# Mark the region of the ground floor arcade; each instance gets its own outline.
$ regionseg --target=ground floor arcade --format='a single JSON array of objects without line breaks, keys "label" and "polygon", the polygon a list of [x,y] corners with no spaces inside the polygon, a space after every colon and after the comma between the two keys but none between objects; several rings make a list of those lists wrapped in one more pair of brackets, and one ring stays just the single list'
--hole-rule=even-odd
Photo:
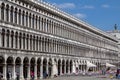
[{"label": "ground floor arcade", "polygon": [[[51,77],[49,78],[56,76],[60,76],[60,75],[76,73],[80,71],[82,72],[86,72],[87,70],[86,60],[84,59],[77,58],[68,56],[64,57],[60,56],[59,57],[51,56],[40,56],[36,55],[32,56],[31,54],[31,56],[27,55],[8,55],[4,54],[6,55],[0,55],[0,73],[4,74],[3,75],[3,79],[6,80],[9,78],[13,80],[17,77],[21,80],[30,79],[34,76],[34,79],[39,79],[47,77]],[[97,67],[93,68],[93,71],[99,71],[102,67],[99,62],[94,62],[94,64],[96,63]]]}]

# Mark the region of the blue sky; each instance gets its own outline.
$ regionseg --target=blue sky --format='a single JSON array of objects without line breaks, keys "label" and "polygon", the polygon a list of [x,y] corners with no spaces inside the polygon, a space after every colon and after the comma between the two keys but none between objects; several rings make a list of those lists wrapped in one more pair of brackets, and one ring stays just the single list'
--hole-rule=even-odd
[{"label": "blue sky", "polygon": [[120,28],[120,0],[42,0],[48,2],[55,5],[62,10],[83,20],[92,25],[93,25],[93,26],[105,31],[113,30],[115,28],[113,27],[115,23],[116,24],[117,24],[119,30]]}]

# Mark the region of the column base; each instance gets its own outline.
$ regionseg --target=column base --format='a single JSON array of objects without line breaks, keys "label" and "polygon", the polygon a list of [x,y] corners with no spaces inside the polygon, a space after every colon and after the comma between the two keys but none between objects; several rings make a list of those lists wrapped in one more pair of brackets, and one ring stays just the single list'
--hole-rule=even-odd
[{"label": "column base", "polygon": [[2,80],[7,80],[7,78],[2,78]]},{"label": "column base", "polygon": [[40,76],[40,79],[43,79],[43,76]]}]

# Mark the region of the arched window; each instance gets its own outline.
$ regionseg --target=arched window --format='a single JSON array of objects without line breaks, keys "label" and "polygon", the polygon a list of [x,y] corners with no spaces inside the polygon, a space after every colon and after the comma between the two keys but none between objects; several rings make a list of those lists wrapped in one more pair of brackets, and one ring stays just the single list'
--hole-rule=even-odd
[{"label": "arched window", "polygon": [[26,12],[26,26],[28,26],[28,12]]},{"label": "arched window", "polygon": [[9,47],[9,35],[10,33],[8,29],[7,32],[7,37],[6,35],[7,41],[7,47]]},{"label": "arched window", "polygon": [[13,7],[11,7],[10,14],[10,22],[13,23]]},{"label": "arched window", "polygon": [[38,17],[36,15],[35,22],[35,27],[37,30],[38,25],[37,27],[38,20]]},{"label": "arched window", "polygon": [[33,42],[33,50],[35,50],[35,40],[36,40],[34,35]]},{"label": "arched window", "polygon": [[21,10],[19,10],[19,26],[21,23]]},{"label": "arched window", "polygon": [[1,33],[2,37],[2,40],[1,38],[2,42],[3,43],[1,43],[3,48],[4,46],[5,48],[5,31],[6,30],[2,29],[2,35]]},{"label": "arched window", "polygon": [[28,50],[29,44],[28,39],[29,41],[29,35],[27,33],[26,45],[27,46],[27,50]]},{"label": "arched window", "polygon": [[32,45],[33,47],[32,42],[32,34],[30,37],[30,50],[32,50]]},{"label": "arched window", "polygon": [[11,35],[11,48],[13,48],[14,42],[13,44],[14,40],[14,32],[12,30]]},{"label": "arched window", "polygon": [[17,25],[17,8],[15,8],[15,22]]},{"label": "arched window", "polygon": [[4,3],[2,3],[1,12],[1,20],[4,20],[4,7],[5,7]]},{"label": "arched window", "polygon": [[34,26],[35,18],[33,14],[32,23],[32,27],[34,30]]},{"label": "arched window", "polygon": [[15,38],[15,48],[18,48],[18,33],[16,31]]},{"label": "arched window", "polygon": [[7,5],[6,8],[6,21],[9,21],[9,5]]},{"label": "arched window", "polygon": [[42,17],[41,24],[41,31],[43,31],[43,22],[44,22]]},{"label": "arched window", "polygon": [[29,26],[31,29],[31,13],[29,16]]},{"label": "arched window", "polygon": [[39,16],[39,30],[41,30],[41,18]]},{"label": "arched window", "polygon": [[25,17],[25,12],[23,10],[22,19],[22,25],[24,26],[25,19],[24,21],[25,18],[24,15]]},{"label": "arched window", "polygon": [[23,34],[23,48],[24,50],[26,45],[25,44],[25,34]]},{"label": "arched window", "polygon": [[22,34],[20,32],[19,39],[19,47],[21,50],[21,44],[22,46],[21,41],[22,41],[21,38],[22,38]]}]

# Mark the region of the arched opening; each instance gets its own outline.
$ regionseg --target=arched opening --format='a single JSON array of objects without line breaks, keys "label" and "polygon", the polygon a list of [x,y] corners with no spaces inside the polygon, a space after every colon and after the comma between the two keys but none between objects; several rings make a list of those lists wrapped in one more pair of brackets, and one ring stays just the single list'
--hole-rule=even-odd
[{"label": "arched opening", "polygon": [[10,32],[11,31],[7,30],[7,31],[6,37],[7,47],[11,46],[9,44],[9,40]]},{"label": "arched opening", "polygon": [[18,80],[20,76],[20,71],[21,59],[20,57],[17,57],[15,63],[15,70],[17,77]]},{"label": "arched opening", "polygon": [[1,41],[2,39],[2,47],[5,47],[5,29],[2,29],[1,39],[2,37]]},{"label": "arched opening", "polygon": [[66,64],[66,73],[68,73],[69,61],[67,59]]},{"label": "arched opening", "polygon": [[49,59],[48,66],[48,75],[50,78],[52,71],[52,59]]},{"label": "arched opening", "polygon": [[62,67],[61,64],[61,60],[59,58],[58,63],[58,74],[59,76],[61,72],[60,68]]},{"label": "arched opening", "polygon": [[43,61],[43,78],[46,78],[47,76],[47,61],[46,57]]},{"label": "arched opening", "polygon": [[34,78],[35,74],[34,76],[35,68],[35,58],[32,58],[30,62],[30,72],[31,78]]},{"label": "arched opening", "polygon": [[11,79],[13,75],[13,56],[12,58],[11,56],[7,58],[7,79]]},{"label": "arched opening", "polygon": [[4,59],[1,55],[0,58],[0,73],[3,74],[3,69],[4,63]]},{"label": "arched opening", "polygon": [[9,5],[7,3],[6,8],[6,21],[9,21]]},{"label": "arched opening", "polygon": [[1,5],[1,15],[0,13],[1,17],[1,20],[4,20],[4,15],[5,11],[4,13],[5,5],[3,2]]},{"label": "arched opening", "polygon": [[41,60],[42,59],[38,58],[37,63],[37,76],[39,79],[40,75],[41,69],[40,71],[41,64]]},{"label": "arched opening", "polygon": [[23,75],[25,79],[28,77],[28,73],[29,61],[28,57],[25,57],[23,61]]},{"label": "arched opening", "polygon": [[72,69],[73,65],[72,60],[70,60],[70,73],[72,73]]},{"label": "arched opening", "polygon": [[65,65],[65,61],[63,59],[62,62],[62,72],[64,75],[65,71],[65,67],[64,69]]}]

